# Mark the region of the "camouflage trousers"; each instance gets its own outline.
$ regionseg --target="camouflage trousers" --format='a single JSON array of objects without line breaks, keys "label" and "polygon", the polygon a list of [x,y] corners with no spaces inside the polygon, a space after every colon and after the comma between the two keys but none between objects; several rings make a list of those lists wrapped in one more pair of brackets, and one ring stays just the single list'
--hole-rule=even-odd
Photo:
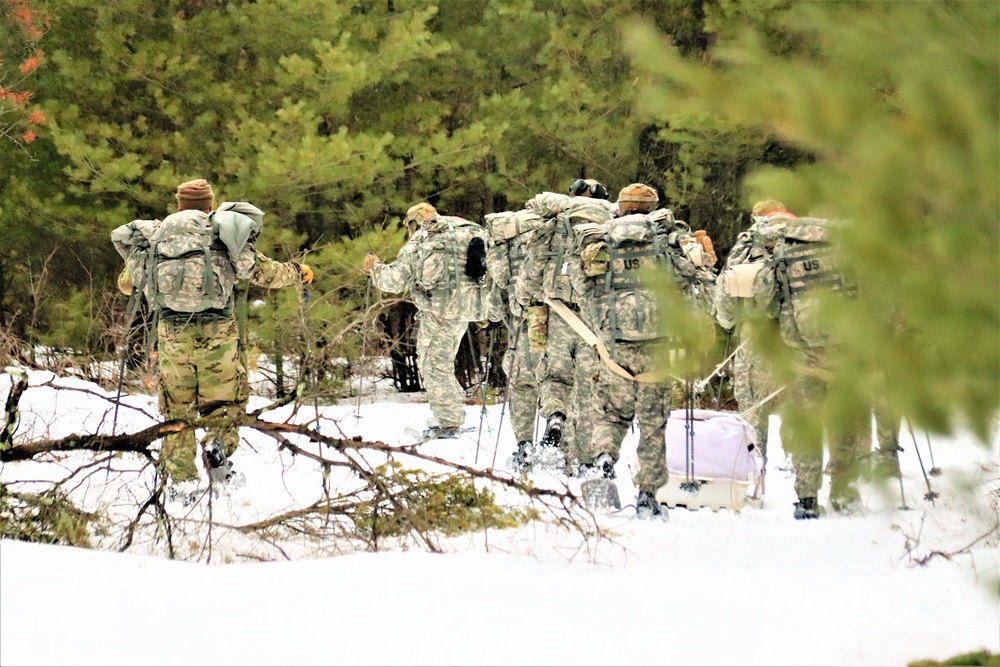
[{"label": "camouflage trousers", "polygon": [[508,398],[510,421],[516,442],[534,441],[537,421],[538,395],[538,382],[535,376],[535,368],[542,355],[531,351],[527,335],[527,322],[522,320],[520,332],[515,332],[510,340],[510,346],[506,352],[502,362],[502,367],[509,380],[509,394]]},{"label": "camouflage trousers", "polygon": [[[193,419],[204,415],[212,420],[206,430],[205,442],[217,440],[228,457],[235,452],[239,443],[239,428],[249,396],[247,372],[240,353],[238,327],[234,318],[205,324],[172,324],[160,320],[158,327],[159,408],[166,419]],[[195,430],[188,429],[179,433],[165,436],[161,445],[160,460],[161,470],[175,482],[197,479],[198,475],[195,459],[198,447]]]},{"label": "camouflage trousers", "polygon": [[[668,481],[666,461],[665,425],[670,411],[672,391],[670,385],[630,381],[614,372],[602,362],[593,397],[593,411],[596,415],[593,436],[586,461],[590,462],[603,452],[610,453],[616,462],[619,458],[621,444],[633,420],[638,421],[639,437],[637,452],[638,467],[633,480],[638,490],[654,492]],[[657,344],[644,342],[616,342],[613,348],[613,359],[634,375],[652,371],[658,366],[662,351]]]},{"label": "camouflage trousers", "polygon": [[568,462],[574,460],[584,461],[589,451],[594,419],[591,407],[593,400],[592,395],[600,361],[594,348],[590,346],[554,311],[550,311],[548,319],[548,336],[544,352],[536,369],[541,415],[547,419],[557,411],[567,417],[560,446]]},{"label": "camouflage trousers", "polygon": [[766,462],[769,418],[779,397],[775,396],[765,403],[761,404],[777,387],[762,358],[745,346],[736,352],[733,360],[734,372],[733,385],[734,397],[741,413],[746,412],[744,417],[757,433],[757,445]]},{"label": "camouflage trousers", "polygon": [[417,364],[427,393],[429,405],[434,418],[441,427],[445,428],[461,426],[465,422],[464,393],[455,376],[455,362],[457,353],[468,328],[468,322],[464,320],[454,320],[441,318],[427,311],[420,311],[417,315],[418,326],[417,339]]},{"label": "camouflage trousers", "polygon": [[800,362],[803,368],[782,405],[781,437],[784,448],[789,454],[795,471],[795,490],[799,498],[817,497],[822,485],[824,446],[824,438],[829,442],[829,454],[826,470],[831,479],[830,494],[832,498],[850,495],[860,472],[860,463],[870,449],[870,414],[860,413],[849,418],[841,414],[836,420],[823,418],[831,413],[825,404],[827,383],[811,372],[825,369],[825,351],[819,347],[802,351]]}]

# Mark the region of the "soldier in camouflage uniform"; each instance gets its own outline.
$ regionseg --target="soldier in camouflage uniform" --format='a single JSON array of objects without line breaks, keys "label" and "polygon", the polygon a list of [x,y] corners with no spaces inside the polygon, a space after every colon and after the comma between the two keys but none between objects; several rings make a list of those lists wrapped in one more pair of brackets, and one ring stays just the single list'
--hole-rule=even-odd
[{"label": "soldier in camouflage uniform", "polygon": [[[665,452],[664,428],[670,412],[672,397],[671,381],[655,379],[670,351],[670,341],[659,336],[655,311],[628,314],[629,304],[639,304],[655,297],[634,283],[638,271],[655,268],[645,262],[668,261],[661,269],[698,276],[699,283],[708,286],[715,276],[706,268],[698,269],[688,257],[653,258],[650,251],[655,248],[680,247],[679,238],[694,239],[699,250],[708,250],[711,242],[704,232],[695,238],[683,223],[676,223],[668,210],[653,212],[659,201],[655,188],[635,182],[622,189],[617,200],[618,218],[607,223],[601,241],[589,244],[582,250],[583,275],[593,276],[582,281],[577,291],[581,294],[582,312],[587,325],[603,339],[615,363],[633,377],[627,377],[607,363],[600,365],[592,400],[595,422],[594,433],[585,460],[586,475],[613,479],[624,435],[635,420],[638,424],[637,468],[633,480],[638,490],[637,513],[644,519],[662,514],[654,493],[669,480]],[[617,260],[609,252],[612,238],[637,238],[635,250],[629,251],[628,244],[618,245],[614,250]],[[610,296],[608,286],[618,284],[623,291],[616,297]],[[623,332],[634,320],[644,332]],[[625,231],[625,226],[635,226],[635,231]],[[699,261],[709,262],[698,252]]]},{"label": "soldier in camouflage uniform", "polygon": [[[528,468],[527,454],[533,444],[537,422],[538,386],[535,370],[541,358],[541,352],[533,350],[529,340],[527,318],[510,316],[509,343],[502,362],[502,367],[508,379],[508,397],[510,422],[517,448],[513,454],[515,463],[521,471]],[[526,246],[534,229],[542,222],[543,218],[525,209],[520,211],[489,214],[485,216],[490,239],[487,262],[490,275],[501,290],[504,300],[509,303],[514,285],[526,254]]]},{"label": "soldier in camouflage uniform", "polygon": [[[215,195],[207,182],[202,179],[179,184],[176,194],[178,212],[158,221],[137,220],[113,230],[111,238],[127,263],[118,280],[118,288],[126,295],[139,287],[156,312],[159,407],[166,419],[193,419],[200,415],[212,419],[206,431],[203,456],[206,470],[225,472],[212,480],[223,481],[232,468],[228,460],[239,446],[239,428],[249,396],[248,376],[239,328],[234,313],[233,282],[247,279],[251,284],[270,289],[311,282],[314,276],[309,266],[295,262],[279,263],[261,254],[253,245],[254,236],[244,227],[243,243],[234,261],[217,238],[210,249],[215,275],[229,275],[233,279],[216,286],[206,309],[201,272],[177,269],[164,259],[157,259],[158,267],[147,276],[150,251],[142,249],[139,240],[155,239],[162,245],[168,243],[171,224],[211,227]],[[187,500],[199,477],[195,461],[198,446],[195,431],[188,429],[162,438],[159,468]],[[242,202],[222,205],[214,222],[224,219],[223,208],[231,221],[241,214],[263,217],[262,211]],[[170,284],[181,285],[175,292],[167,291]],[[193,276],[198,284],[187,285]]]},{"label": "soldier in camouflage uniform", "polygon": [[823,419],[828,413],[825,402],[829,372],[829,355],[836,353],[836,344],[818,322],[816,295],[819,290],[849,293],[851,287],[844,283],[827,240],[831,222],[814,218],[798,218],[787,213],[773,217],[753,233],[757,246],[772,254],[754,277],[753,292],[756,305],[765,309],[779,323],[781,339],[793,350],[798,371],[783,403],[781,433],[783,446],[790,456],[795,470],[795,490],[798,497],[794,513],[795,519],[816,519],[822,514],[817,495],[822,485],[824,434],[829,445],[830,504],[837,511],[850,511],[860,503],[860,496],[855,486],[870,431],[870,412],[858,411],[836,415],[836,419]]},{"label": "soldier in camouflage uniform", "polygon": [[[557,301],[573,311],[579,311],[579,305],[572,293],[570,274],[577,268],[560,260],[569,250],[563,246],[566,239],[555,219],[568,207],[587,204],[587,199],[609,219],[614,205],[607,200],[607,188],[592,179],[579,179],[570,186],[570,196],[544,192],[527,202],[526,207],[552,222],[546,231],[539,230],[529,244],[527,254],[516,282],[511,307],[514,317],[527,316],[530,343],[542,357],[535,370],[539,388],[539,412],[546,421],[546,427],[540,443],[542,447],[560,447],[569,473],[573,471],[573,461],[580,461],[586,456],[593,427],[593,415],[589,407],[598,365],[596,354],[562,317],[550,310],[545,300]],[[528,458],[523,448],[519,448],[514,460]]]},{"label": "soldier in camouflage uniform", "polygon": [[[762,358],[753,349],[746,309],[752,307],[752,295],[749,290],[751,279],[742,277],[750,274],[740,272],[749,267],[758,268],[764,260],[763,251],[755,247],[752,240],[753,234],[773,217],[796,217],[786,211],[784,205],[773,200],[767,200],[756,203],[752,210],[753,222],[750,228],[741,234],[729,255],[714,292],[714,311],[717,322],[739,345],[733,357],[733,392],[739,408],[756,432],[758,445],[766,464],[769,420],[776,397],[766,400],[778,387]],[[777,331],[765,331],[764,335],[776,335]]]},{"label": "soldier in camouflage uniform", "polygon": [[[459,217],[441,215],[427,202],[410,207],[404,219],[412,235],[391,264],[383,264],[374,253],[366,256],[363,267],[377,288],[390,293],[409,292],[418,311],[417,364],[425,385],[434,420],[425,436],[430,437],[454,437],[465,421],[464,394],[455,376],[455,357],[470,322],[499,321],[503,315],[498,293],[486,270],[486,233],[479,225]],[[469,245],[481,245],[481,266],[471,266],[467,261]]]}]

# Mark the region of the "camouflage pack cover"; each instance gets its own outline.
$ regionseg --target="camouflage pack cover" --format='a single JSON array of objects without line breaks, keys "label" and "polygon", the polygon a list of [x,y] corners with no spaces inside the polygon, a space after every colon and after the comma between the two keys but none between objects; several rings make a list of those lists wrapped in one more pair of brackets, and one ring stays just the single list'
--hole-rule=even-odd
[{"label": "camouflage pack cover", "polygon": [[766,308],[770,314],[778,319],[782,338],[789,345],[802,348],[823,347],[831,343],[829,333],[820,320],[820,303],[825,294],[835,293],[850,294],[855,288],[845,280],[830,236],[837,223],[817,218],[778,218],[761,227],[755,234],[756,244],[769,250],[770,256],[754,278],[752,290],[756,303]]},{"label": "camouflage pack cover", "polygon": [[593,227],[602,225],[613,220],[613,209],[608,201],[582,197],[569,197],[566,208],[551,220],[547,235],[543,236],[543,228],[539,230],[536,242],[544,247],[543,254],[546,258],[542,282],[542,292],[545,298],[553,298],[575,304],[579,299],[573,288],[574,274],[579,272],[580,266],[575,250],[581,246],[580,238],[592,233]]},{"label": "camouflage pack cover", "polygon": [[238,279],[248,278],[252,273],[255,261],[255,251],[251,240],[260,230],[260,222],[237,210],[239,206],[233,205],[226,208],[221,221],[229,244],[220,240],[219,225],[210,214],[195,210],[185,210],[170,215],[162,220],[135,220],[114,230],[112,234],[112,241],[120,255],[124,258],[135,285],[141,285],[146,299],[156,309],[166,308],[178,312],[199,312],[209,309],[223,310],[230,308],[234,285]]},{"label": "camouflage pack cover", "polygon": [[460,217],[439,215],[432,228],[419,231],[407,244],[413,246],[414,283],[411,293],[418,308],[449,319],[463,319],[467,321],[496,320],[501,319],[498,288],[489,274],[476,281],[465,274],[465,266],[468,245],[475,237],[487,243],[487,233],[480,225]]},{"label": "camouflage pack cover", "polygon": [[529,242],[536,230],[543,226],[545,220],[528,209],[524,209],[515,212],[509,211],[487,214],[485,218],[489,242],[487,250],[487,267],[494,281],[501,289],[506,290],[516,278],[526,255],[525,245]]},{"label": "camouflage pack cover", "polygon": [[710,284],[715,281],[711,272],[695,266],[682,250],[682,243],[691,234],[686,224],[676,225],[671,215],[628,214],[602,225],[603,239],[582,242],[579,254],[583,281],[578,291],[585,295],[585,320],[608,341],[647,341],[660,337],[660,316],[658,299],[654,291],[644,286],[641,276],[652,269],[667,270],[673,275],[679,288],[704,309],[711,298]]}]

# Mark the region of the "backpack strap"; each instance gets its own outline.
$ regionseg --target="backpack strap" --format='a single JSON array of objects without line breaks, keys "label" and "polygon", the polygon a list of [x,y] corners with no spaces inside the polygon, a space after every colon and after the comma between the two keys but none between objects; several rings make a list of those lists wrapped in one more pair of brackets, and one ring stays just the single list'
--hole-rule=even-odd
[{"label": "backpack strap", "polygon": [[612,372],[630,381],[650,384],[658,382],[656,374],[650,372],[646,372],[634,375],[615,361],[611,355],[603,340],[591,331],[575,312],[558,300],[550,299],[545,299],[544,303],[552,310],[556,312],[590,347],[595,347],[600,358]]}]

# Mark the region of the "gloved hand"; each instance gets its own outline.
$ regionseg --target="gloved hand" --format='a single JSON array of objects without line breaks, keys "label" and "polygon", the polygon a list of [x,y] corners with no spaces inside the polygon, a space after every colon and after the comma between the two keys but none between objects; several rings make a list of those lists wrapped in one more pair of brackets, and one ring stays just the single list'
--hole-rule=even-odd
[{"label": "gloved hand", "polygon": [[363,264],[363,269],[366,273],[370,273],[376,262],[379,262],[379,258],[376,254],[372,252],[368,252],[365,256]]},{"label": "gloved hand", "polygon": [[312,270],[308,265],[299,263],[298,265],[301,276],[301,280],[303,284],[311,284],[314,279],[314,274]]},{"label": "gloved hand", "polygon": [[707,262],[707,266],[714,266],[717,261],[717,257],[714,251],[714,245],[711,239],[705,230],[698,230],[693,233],[693,235],[699,242],[701,244],[708,261]]}]

